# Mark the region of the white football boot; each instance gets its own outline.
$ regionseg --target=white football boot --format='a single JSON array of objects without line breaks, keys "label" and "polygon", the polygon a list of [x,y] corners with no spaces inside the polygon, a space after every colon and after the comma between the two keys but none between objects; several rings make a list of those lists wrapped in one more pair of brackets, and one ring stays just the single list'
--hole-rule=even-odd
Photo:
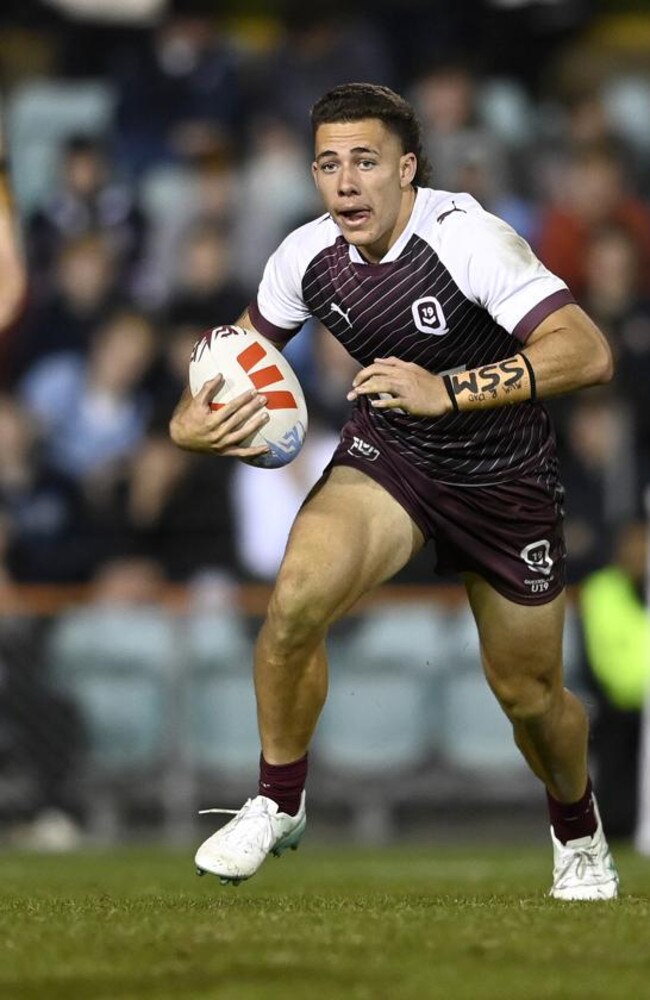
[{"label": "white football boot", "polygon": [[554,859],[553,880],[550,896],[560,900],[610,900],[618,897],[619,877],[605,837],[595,798],[594,805],[598,824],[595,833],[591,836],[575,839],[563,844],[557,839],[551,826]]},{"label": "white football boot", "polygon": [[278,856],[288,848],[296,850],[303,835],[306,824],[305,792],[303,791],[298,812],[293,816],[278,811],[278,805],[271,799],[260,795],[248,800],[239,811],[220,809],[203,810],[202,813],[223,813],[234,814],[234,818],[200,845],[195,856],[197,874],[209,873],[218,876],[222,884],[238,884],[254,875],[269,854]]}]

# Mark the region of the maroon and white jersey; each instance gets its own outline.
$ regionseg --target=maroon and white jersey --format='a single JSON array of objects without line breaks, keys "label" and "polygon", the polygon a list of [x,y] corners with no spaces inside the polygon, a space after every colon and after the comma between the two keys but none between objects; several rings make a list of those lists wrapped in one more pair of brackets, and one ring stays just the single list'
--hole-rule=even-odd
[{"label": "maroon and white jersey", "polygon": [[[539,262],[526,242],[506,223],[483,210],[471,196],[418,188],[412,215],[403,233],[379,264],[367,264],[327,213],[291,233],[269,260],[249,315],[257,329],[279,345],[285,344],[310,315],[317,317],[364,367],[378,357],[395,356],[436,373],[467,369],[493,363],[516,353],[535,327],[552,312],[574,300],[566,285]],[[443,482],[472,485],[496,483],[537,468],[542,474],[555,461],[553,435],[548,415],[542,404],[525,403],[469,413],[451,413],[433,420],[391,410],[376,411],[361,399],[376,430],[417,466]]]}]

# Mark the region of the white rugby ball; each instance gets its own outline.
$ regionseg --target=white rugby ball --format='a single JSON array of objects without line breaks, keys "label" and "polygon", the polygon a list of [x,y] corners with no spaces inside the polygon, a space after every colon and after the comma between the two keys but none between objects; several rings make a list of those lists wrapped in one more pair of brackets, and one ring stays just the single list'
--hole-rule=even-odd
[{"label": "white rugby ball", "polygon": [[221,373],[224,380],[211,403],[212,410],[218,410],[236,397],[254,387],[268,399],[265,408],[270,420],[241,444],[242,448],[268,445],[269,452],[243,461],[264,468],[279,468],[291,462],[301,450],[308,426],[307,408],[299,381],[286,359],[269,341],[251,330],[234,326],[220,326],[209,331],[194,345],[189,366],[189,383],[192,394],[196,395],[207,381]]}]

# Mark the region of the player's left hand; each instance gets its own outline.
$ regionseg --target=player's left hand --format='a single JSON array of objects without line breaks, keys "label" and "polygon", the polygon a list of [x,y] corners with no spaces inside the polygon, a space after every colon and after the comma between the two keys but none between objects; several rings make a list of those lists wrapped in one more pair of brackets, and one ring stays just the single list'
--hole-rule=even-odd
[{"label": "player's left hand", "polygon": [[452,405],[442,378],[413,363],[404,361],[395,357],[384,358],[376,358],[373,364],[361,370],[353,381],[353,388],[347,395],[347,399],[352,401],[363,395],[389,394],[388,398],[370,399],[370,405],[377,409],[400,409],[414,416],[429,417],[439,417],[452,410]]}]

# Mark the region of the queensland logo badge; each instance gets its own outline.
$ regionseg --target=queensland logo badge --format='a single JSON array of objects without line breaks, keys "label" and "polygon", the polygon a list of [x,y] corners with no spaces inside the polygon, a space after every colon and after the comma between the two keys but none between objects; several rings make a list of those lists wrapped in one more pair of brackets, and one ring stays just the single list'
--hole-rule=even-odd
[{"label": "queensland logo badge", "polygon": [[441,336],[448,333],[445,317],[441,306],[437,298],[431,296],[427,296],[415,301],[412,306],[412,312],[415,324],[418,330],[423,333],[437,336]]},{"label": "queensland logo badge", "polygon": [[549,541],[544,539],[533,542],[523,548],[520,553],[520,556],[531,571],[541,574],[545,576],[549,576],[553,566],[553,561],[550,555],[550,545]]}]

